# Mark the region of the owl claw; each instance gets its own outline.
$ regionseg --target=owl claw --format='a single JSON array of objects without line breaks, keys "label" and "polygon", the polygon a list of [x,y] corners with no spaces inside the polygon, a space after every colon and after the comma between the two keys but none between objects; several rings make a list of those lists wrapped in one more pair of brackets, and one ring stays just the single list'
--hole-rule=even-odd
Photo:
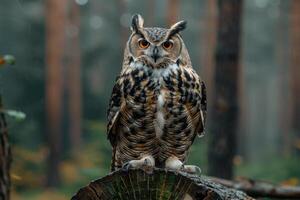
[{"label": "owl claw", "polygon": [[124,163],[121,169],[126,172],[131,168],[133,168],[131,164],[130,165],[130,161],[129,161],[125,163]]},{"label": "owl claw", "polygon": [[146,157],[144,160],[143,166],[146,166],[150,164],[150,162]]},{"label": "owl claw", "polygon": [[185,172],[189,174],[197,175],[201,175],[201,168],[195,165],[182,165],[182,166],[180,170],[180,171]]},{"label": "owl claw", "polygon": [[144,162],[141,168],[146,172],[148,173],[152,173],[154,168],[153,161],[152,163],[151,159],[146,158],[145,157]]},{"label": "owl claw", "polygon": [[122,170],[127,171],[130,169],[141,169],[148,173],[150,173],[152,172],[155,165],[155,164],[154,160],[152,156],[148,156],[138,160],[132,160],[127,162],[123,164],[122,169]]}]

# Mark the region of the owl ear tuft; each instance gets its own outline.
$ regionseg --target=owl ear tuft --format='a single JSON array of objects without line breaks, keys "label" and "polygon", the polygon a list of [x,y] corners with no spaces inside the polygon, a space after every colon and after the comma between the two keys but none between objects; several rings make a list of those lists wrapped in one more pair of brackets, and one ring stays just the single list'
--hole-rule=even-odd
[{"label": "owl ear tuft", "polygon": [[140,14],[135,14],[134,16],[133,14],[131,28],[132,31],[137,33],[138,31],[139,33],[139,29],[143,28],[144,20]]},{"label": "owl ear tuft", "polygon": [[178,33],[186,28],[187,22],[188,21],[182,20],[184,21],[180,21],[176,23],[170,27],[169,37],[173,36],[174,34]]}]

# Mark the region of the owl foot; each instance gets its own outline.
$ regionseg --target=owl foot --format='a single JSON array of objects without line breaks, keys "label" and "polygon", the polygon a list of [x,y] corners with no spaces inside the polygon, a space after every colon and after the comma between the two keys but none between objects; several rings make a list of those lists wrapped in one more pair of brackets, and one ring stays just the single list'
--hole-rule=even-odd
[{"label": "owl foot", "polygon": [[165,162],[165,168],[168,169],[173,170],[178,172],[181,171],[182,167],[184,166],[182,162],[175,156],[172,156],[168,158]]},{"label": "owl foot", "polygon": [[182,172],[190,174],[195,174],[199,175],[201,174],[201,170],[198,166],[192,165],[185,165],[175,156],[171,156],[166,160],[165,165],[166,169],[176,170],[174,171],[178,172]]},{"label": "owl foot", "polygon": [[124,171],[128,171],[130,169],[141,169],[147,173],[151,173],[152,172],[155,165],[155,161],[153,157],[151,156],[146,156],[139,160],[132,160],[127,162],[123,164],[122,168]]}]

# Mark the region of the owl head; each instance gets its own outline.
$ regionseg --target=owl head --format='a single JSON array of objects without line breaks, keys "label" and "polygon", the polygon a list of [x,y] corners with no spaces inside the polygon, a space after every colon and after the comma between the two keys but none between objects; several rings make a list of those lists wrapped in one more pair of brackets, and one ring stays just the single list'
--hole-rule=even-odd
[{"label": "owl head", "polygon": [[185,63],[189,62],[189,57],[186,48],[182,39],[179,32],[185,29],[186,25],[186,21],[180,21],[176,23],[169,28],[149,27],[143,27],[144,21],[140,14],[137,14],[132,17],[132,21],[131,28],[132,33],[127,43],[127,51],[131,60],[137,62],[141,62],[153,68],[161,68],[173,63]]}]

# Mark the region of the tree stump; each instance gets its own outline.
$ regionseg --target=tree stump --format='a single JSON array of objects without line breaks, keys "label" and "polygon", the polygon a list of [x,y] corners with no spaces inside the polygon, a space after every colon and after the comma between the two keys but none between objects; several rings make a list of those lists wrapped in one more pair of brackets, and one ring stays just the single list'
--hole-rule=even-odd
[{"label": "tree stump", "polygon": [[8,135],[7,126],[4,114],[2,111],[2,107],[1,96],[0,97],[0,199],[3,200],[9,200],[10,186],[10,173],[9,175],[11,161],[12,159],[10,146],[8,140]]},{"label": "tree stump", "polygon": [[72,200],[115,200],[119,199],[134,200],[153,200],[157,199],[164,200],[176,200],[174,199],[183,200],[233,200],[231,199],[240,200],[252,200],[253,198],[238,190],[228,188],[212,181],[208,178],[200,176],[191,175],[179,172],[179,173],[167,170],[155,168],[152,173],[149,174],[141,170],[132,169],[126,172],[121,170],[112,173],[100,179],[93,181],[87,186],[80,189],[75,196],[72,197]]}]

